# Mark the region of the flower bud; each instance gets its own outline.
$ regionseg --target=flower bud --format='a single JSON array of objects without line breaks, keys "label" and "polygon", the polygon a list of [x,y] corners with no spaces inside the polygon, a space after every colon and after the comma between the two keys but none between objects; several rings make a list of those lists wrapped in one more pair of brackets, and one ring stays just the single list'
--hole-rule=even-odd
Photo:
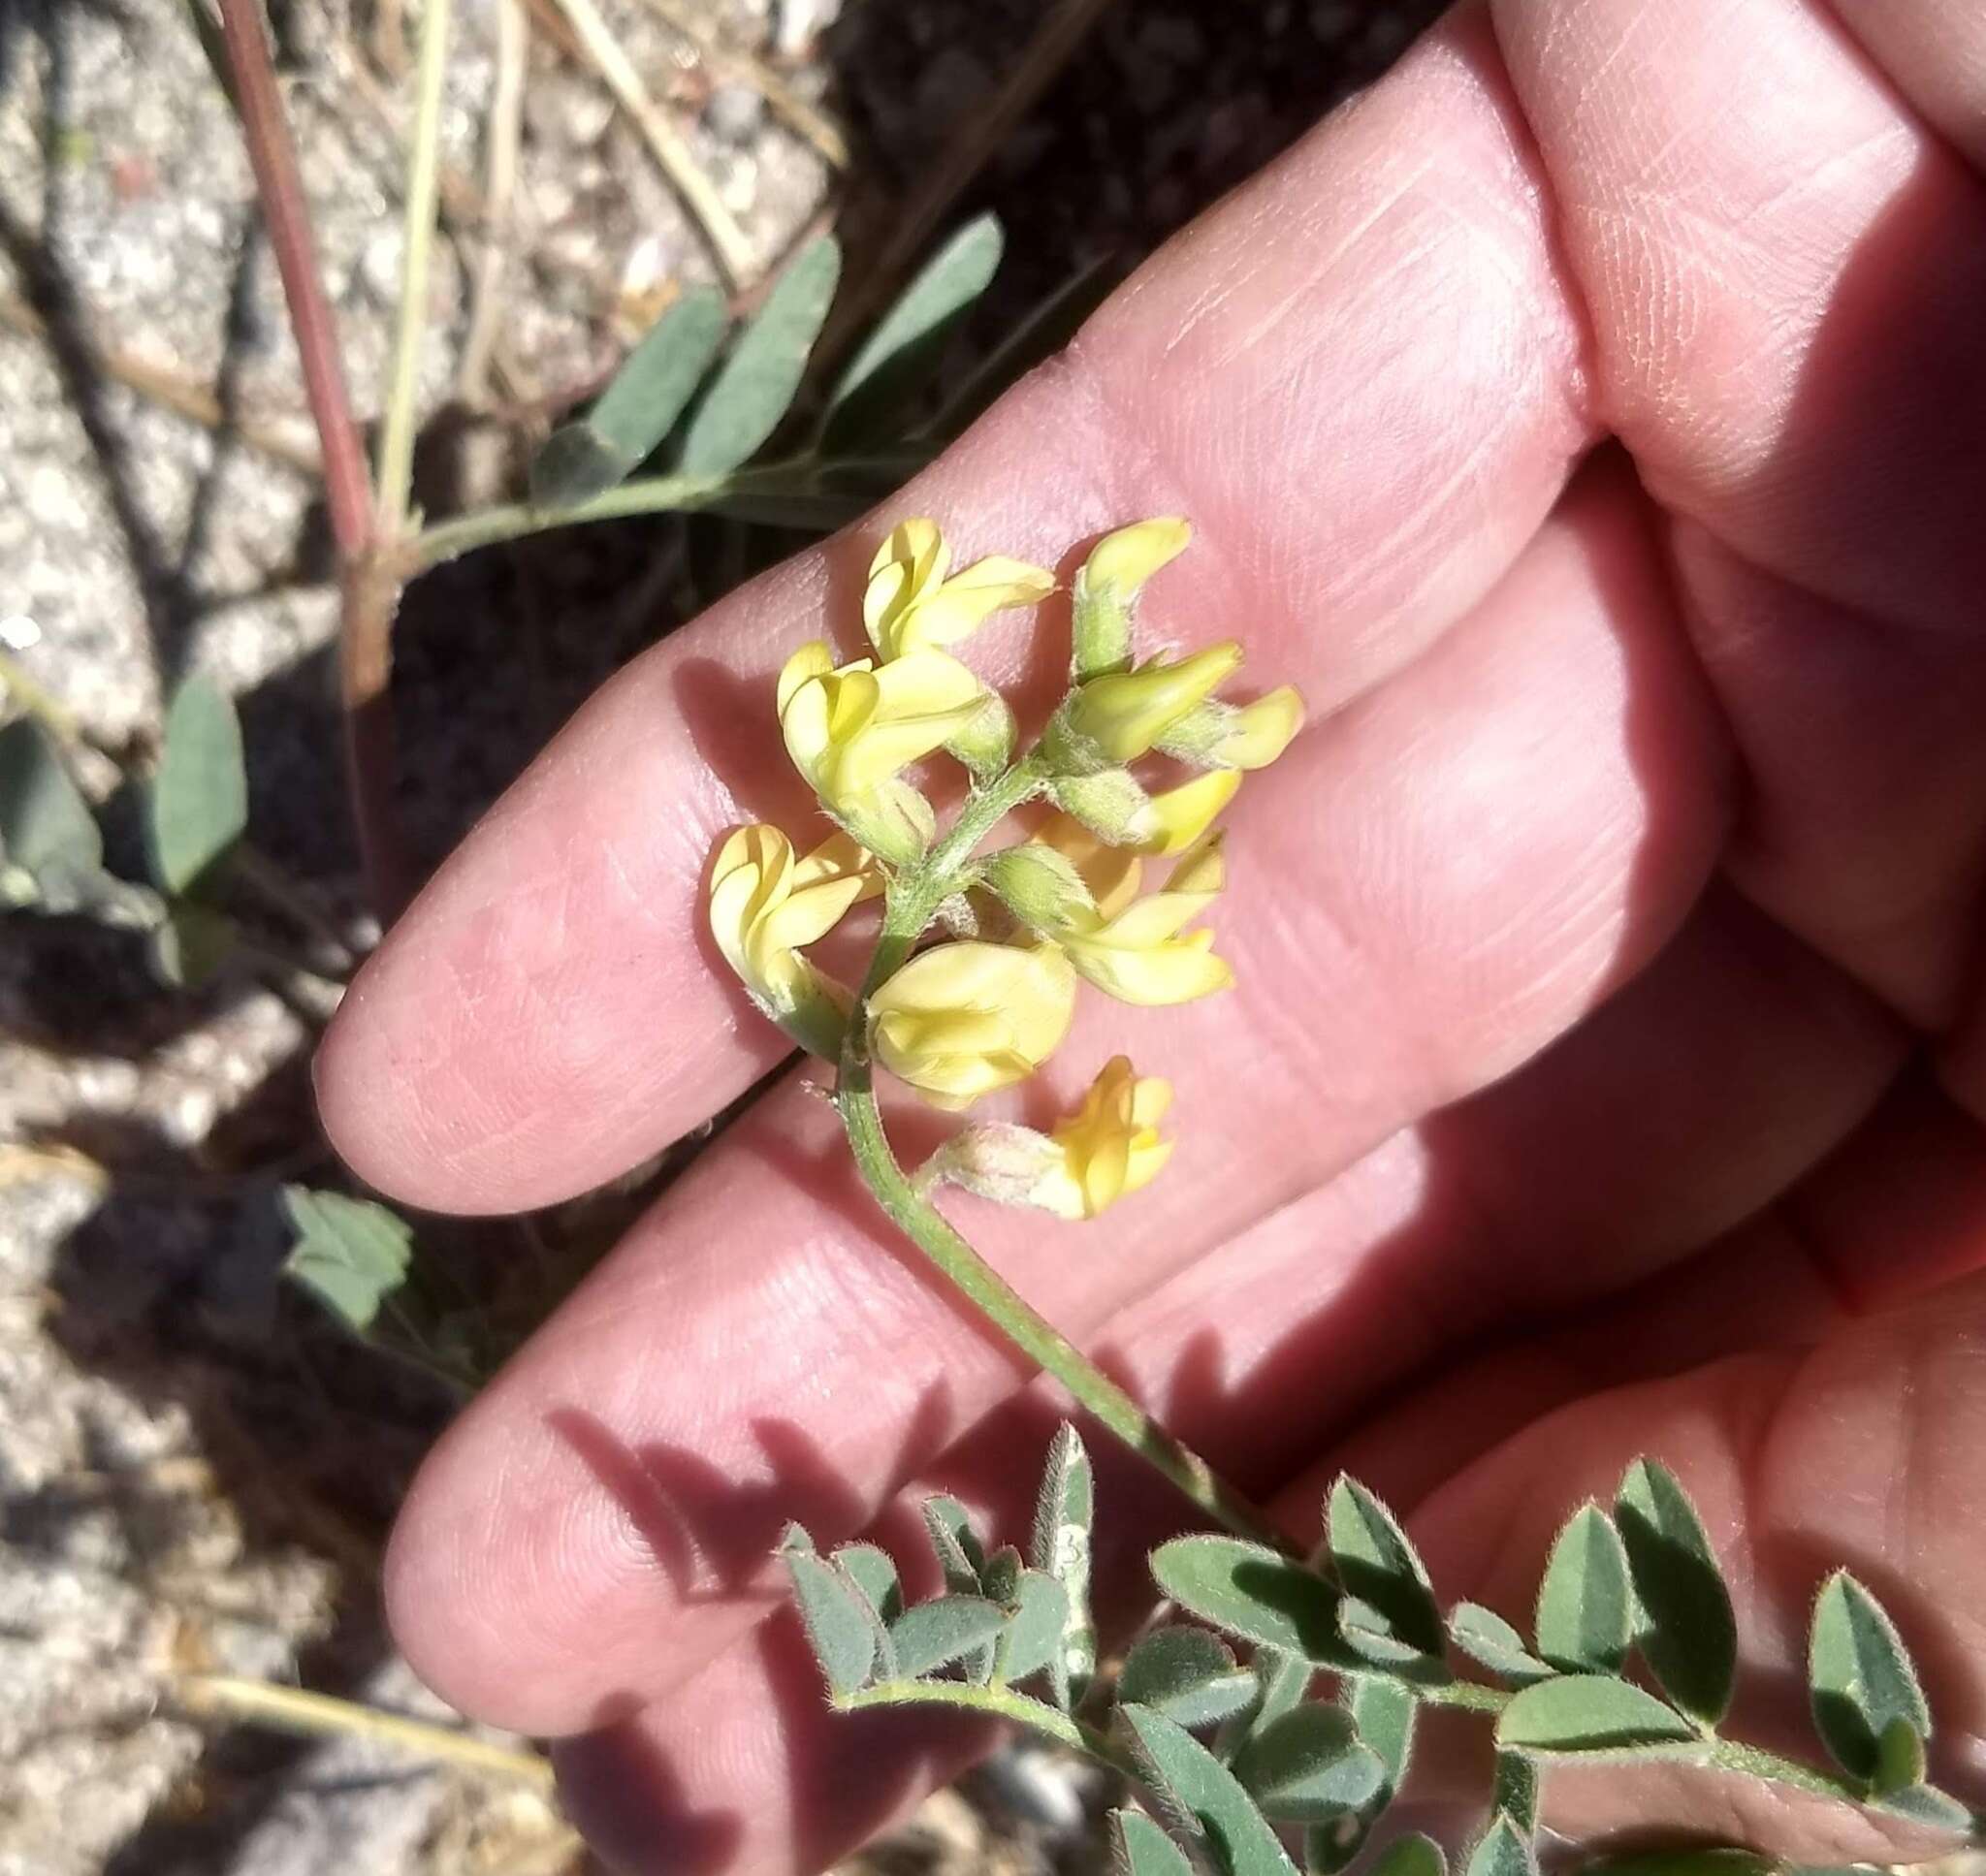
[{"label": "flower bud", "polygon": [[981,876],[986,887],[996,894],[1021,923],[1039,932],[1051,933],[1096,911],[1096,903],[1072,858],[1041,842],[1032,842],[994,853],[985,863]]},{"label": "flower bud", "polygon": [[1279,758],[1302,725],[1303,708],[1299,692],[1286,684],[1254,703],[1238,708],[1211,699],[1183,715],[1155,745],[1162,752],[1198,765],[1250,771],[1265,767]]},{"label": "flower bud", "polygon": [[1191,525],[1181,519],[1154,519],[1114,531],[1096,545],[1076,578],[1073,593],[1073,669],[1078,681],[1125,671],[1131,663],[1133,619],[1139,590],[1149,578],[1183,551],[1191,537]]},{"label": "flower bud", "polygon": [[1075,691],[1065,711],[1071,740],[1094,745],[1110,763],[1125,763],[1146,753],[1171,726],[1208,696],[1239,667],[1243,657],[1238,643],[1229,640],[1179,660],[1159,656],[1132,670],[1090,680]]}]

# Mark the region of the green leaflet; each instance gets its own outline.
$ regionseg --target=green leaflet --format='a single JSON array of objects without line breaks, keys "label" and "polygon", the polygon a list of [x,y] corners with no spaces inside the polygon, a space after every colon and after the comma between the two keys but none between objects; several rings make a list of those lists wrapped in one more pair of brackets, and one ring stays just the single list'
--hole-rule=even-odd
[{"label": "green leaflet", "polygon": [[1541,1779],[1537,1762],[1526,1753],[1514,1751],[1499,1751],[1495,1756],[1492,1778],[1492,1804],[1494,1809],[1508,1818],[1527,1836],[1537,1829]]},{"label": "green leaflet", "polygon": [[888,1553],[873,1543],[858,1542],[842,1545],[832,1552],[832,1561],[848,1574],[885,1626],[903,1612],[904,1599],[896,1565]]},{"label": "green leaflet", "polygon": [[1191,1728],[1225,1720],[1243,1710],[1257,1697],[1257,1678],[1218,1638],[1200,1628],[1182,1625],[1158,1628],[1138,1640],[1130,1653],[1117,1687],[1117,1700],[1150,1707],[1180,1726]]},{"label": "green leaflet", "polygon": [[588,414],[555,430],[538,451],[529,468],[531,501],[541,506],[581,502],[613,487],[634,470],[662,441],[685,410],[721,343],[727,320],[723,297],[711,288],[697,288],[675,301],[635,346]]},{"label": "green leaflet", "polygon": [[1520,1686],[1552,1676],[1552,1668],[1529,1652],[1520,1632],[1506,1619],[1482,1605],[1462,1601],[1451,1609],[1448,1627],[1453,1644],[1461,1652],[1500,1677]]},{"label": "green leaflet", "polygon": [[912,1679],[974,1656],[987,1648],[1005,1626],[1006,1614],[997,1604],[979,1596],[949,1596],[910,1607],[889,1626],[889,1636],[896,1655],[898,1673]]},{"label": "green leaflet", "polygon": [[1429,1579],[1416,1550],[1390,1510],[1368,1489],[1347,1476],[1340,1476],[1330,1490],[1328,1510],[1329,1544],[1345,1596],[1364,1606],[1376,1622],[1360,1610],[1360,1621],[1348,1622],[1346,1640],[1359,1652],[1368,1640],[1389,1639],[1405,1652],[1440,1660],[1444,1645],[1443,1626]]},{"label": "green leaflet", "polygon": [[1163,1593],[1204,1621],[1251,1641],[1321,1665],[1344,1666],[1348,1659],[1336,1632],[1337,1593],[1320,1574],[1265,1546],[1228,1537],[1199,1536],[1173,1540],[1158,1547],[1151,1559],[1151,1574]]},{"label": "green leaflet", "polygon": [[247,785],[241,730],[233,701],[208,679],[194,675],[179,685],[166,716],[160,763],[147,797],[147,829],[153,876],[160,889],[171,897],[182,897],[211,883],[246,829],[248,811]]},{"label": "green leaflet", "polygon": [[1634,1606],[1625,1551],[1617,1530],[1605,1512],[1589,1503],[1572,1515],[1556,1539],[1541,1584],[1536,1610],[1537,1650],[1548,1663],[1567,1671],[1617,1672],[1625,1661],[1633,1628]]},{"label": "green leaflet", "polygon": [[1117,1876],[1196,1876],[1191,1861],[1158,1824],[1141,1812],[1119,1809],[1109,1813],[1112,1829],[1112,1864]]},{"label": "green leaflet", "polygon": [[406,1282],[412,1256],[412,1228],[388,1207],[342,1193],[289,1185],[281,1190],[280,1204],[297,1237],[283,1263],[284,1274],[309,1290],[352,1330],[363,1335],[370,1330],[383,1304]]},{"label": "green leaflet", "polygon": [[1294,1868],[1272,1829],[1235,1775],[1183,1729],[1159,1714],[1133,1703],[1118,1707],[1119,1720],[1129,1733],[1133,1755],[1175,1826],[1204,1838],[1213,1860],[1225,1876],[1295,1876]]},{"label": "green leaflet", "polygon": [[1498,1718],[1495,1739],[1501,1748],[1551,1754],[1626,1754],[1702,1742],[1692,1723],[1633,1683],[1599,1675],[1566,1675],[1538,1683],[1517,1693]]},{"label": "green leaflet", "polygon": [[994,277],[1004,250],[1004,236],[998,218],[987,212],[967,223],[946,240],[878,322],[830,391],[820,440],[821,454],[837,455],[869,441],[888,428],[888,420],[937,368],[949,336]]},{"label": "green leaflet", "polygon": [[[1875,1783],[1884,1771],[1883,1740],[1890,1729],[1900,1721],[1921,1743],[1932,1735],[1931,1714],[1910,1658],[1893,1622],[1873,1595],[1846,1571],[1838,1571],[1826,1580],[1816,1604],[1810,1641],[1809,1678],[1814,1723],[1831,1756],[1852,1776]],[[1891,1771],[1898,1770],[1900,1739],[1891,1743]]]},{"label": "green leaflet", "polygon": [[1361,1741],[1350,1714],[1339,1705],[1319,1702],[1300,1705],[1255,1733],[1233,1762],[1233,1773],[1271,1820],[1314,1824],[1357,1812],[1370,1800],[1386,1782],[1386,1770],[1377,1754]]},{"label": "green leaflet", "polygon": [[779,1552],[787,1566],[803,1625],[831,1694],[839,1696],[855,1692],[868,1681],[877,1655],[873,1614],[849,1574],[819,1556],[803,1526],[790,1524],[782,1542]]},{"label": "green leaflet", "polygon": [[54,913],[74,911],[93,899],[102,869],[103,849],[99,826],[48,730],[31,718],[19,717],[0,727],[0,906],[33,904]]},{"label": "green leaflet", "polygon": [[197,990],[212,978],[233,949],[238,936],[236,924],[225,914],[199,903],[185,902],[166,906],[160,922],[150,933],[150,952],[153,969],[162,981],[178,989]]},{"label": "green leaflet", "polygon": [[993,1675],[1000,1682],[1018,1680],[1052,1667],[1061,1646],[1068,1614],[1067,1596],[1060,1581],[1038,1571],[1021,1570],[1010,1592],[997,1598],[1008,1612],[1008,1622],[1000,1637]]},{"label": "green leaflet", "polygon": [[841,248],[831,236],[821,236],[791,260],[709,383],[687,426],[677,467],[687,474],[718,474],[744,464],[765,443],[790,406],[833,300],[841,272]]},{"label": "green leaflet", "polygon": [[1498,1813],[1471,1851],[1465,1869],[1465,1876],[1537,1876],[1537,1863],[1529,1839],[1508,1816]]},{"label": "green leaflet", "polygon": [[1626,1552],[1641,1619],[1635,1639],[1652,1674],[1673,1702],[1702,1725],[1714,1728],[1729,1708],[1737,1661],[1736,1625],[1728,1591],[1696,1510],[1673,1474],[1654,1461],[1641,1458],[1628,1468],[1616,1503],[1615,1519]]},{"label": "green leaflet", "polygon": [[1402,1783],[1410,1763],[1419,1703],[1410,1687],[1395,1679],[1375,1674],[1353,1674],[1344,1676],[1338,1697],[1354,1720],[1360,1739],[1375,1756],[1382,1769],[1381,1781],[1357,1811],[1312,1828],[1305,1834],[1305,1867],[1321,1876],[1344,1867],[1357,1856]]},{"label": "green leaflet", "polygon": [[958,1594],[977,1594],[984,1586],[985,1558],[964,1507],[949,1495],[938,1495],[925,1500],[921,1508],[925,1527],[948,1592]]},{"label": "green leaflet", "polygon": [[1075,1427],[1064,1422],[1050,1446],[1038,1497],[1031,1544],[1031,1565],[1062,1585],[1067,1606],[1060,1646],[1050,1666],[1054,1701],[1065,1711],[1073,1711],[1087,1690],[1096,1667],[1096,1638],[1090,1610],[1089,1592],[1094,1488],[1093,1466]]},{"label": "green leaflet", "polygon": [[1439,1845],[1430,1838],[1421,1833],[1411,1833],[1393,1841],[1372,1864],[1372,1876],[1447,1876],[1447,1860]]}]

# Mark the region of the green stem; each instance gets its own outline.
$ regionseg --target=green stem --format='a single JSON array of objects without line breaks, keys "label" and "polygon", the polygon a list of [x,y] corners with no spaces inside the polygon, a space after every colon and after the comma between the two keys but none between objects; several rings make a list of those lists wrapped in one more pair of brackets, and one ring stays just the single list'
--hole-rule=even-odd
[{"label": "green stem", "polygon": [[1100,1730],[1031,1698],[1000,1686],[979,1686],[963,1682],[898,1679],[876,1683],[849,1694],[835,1696],[832,1704],[841,1712],[906,1704],[942,1705],[1019,1724],[1135,1777],[1141,1777],[1133,1762]]},{"label": "green stem", "polygon": [[1219,1477],[1207,1462],[1169,1433],[1009,1286],[915,1189],[891,1148],[875,1097],[868,1039],[868,999],[906,961],[942,902],[958,888],[977,845],[1005,815],[1039,791],[1043,774],[1030,757],[971,797],[952,829],[919,863],[903,869],[891,885],[881,934],[845,1033],[836,1098],[858,1168],[885,1213],[961,1294],[1006,1340],[1055,1380],[1105,1428],[1166,1478],[1218,1525],[1240,1537],[1292,1552],[1289,1542],[1255,1506]]},{"label": "green stem", "polygon": [[379,451],[377,484],[379,539],[388,545],[400,540],[406,529],[410,502],[420,352],[426,325],[430,261],[437,209],[439,124],[452,0],[424,0],[419,48],[417,110],[407,176],[403,256],[396,348]]},{"label": "green stem", "polygon": [[1870,1801],[1866,1788],[1848,1779],[1785,1757],[1763,1748],[1729,1739],[1716,1738],[1705,1763],[1714,1767],[1815,1795],[1861,1805]]}]

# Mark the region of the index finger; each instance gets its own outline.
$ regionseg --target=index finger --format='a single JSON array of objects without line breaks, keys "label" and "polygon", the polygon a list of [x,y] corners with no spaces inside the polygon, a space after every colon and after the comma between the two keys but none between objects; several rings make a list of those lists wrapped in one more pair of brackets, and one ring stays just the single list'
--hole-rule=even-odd
[{"label": "index finger", "polygon": [[[998,551],[1059,565],[1075,543],[1148,513],[1189,514],[1200,539],[1152,591],[1145,616],[1159,636],[1193,643],[1241,631],[1265,670],[1297,681],[1323,715],[1404,665],[1488,590],[1545,515],[1592,432],[1580,394],[1578,323],[1556,284],[1525,136],[1476,10],[1439,29],[1363,104],[1339,114],[1169,247],[1113,298],[1064,357],[1024,382],[891,506],[939,518],[963,557]],[[318,1058],[319,1096],[332,1139],[362,1177],[410,1202],[463,1213],[551,1203],[625,1170],[749,1086],[786,1047],[709,961],[693,915],[710,848],[724,827],[800,806],[772,717],[770,681],[785,653],[809,636],[844,637],[877,529],[863,525],[753,583],[638,661],[588,704],[444,868],[356,982]],[[993,628],[972,656],[997,682],[1031,662],[1022,633]]]}]

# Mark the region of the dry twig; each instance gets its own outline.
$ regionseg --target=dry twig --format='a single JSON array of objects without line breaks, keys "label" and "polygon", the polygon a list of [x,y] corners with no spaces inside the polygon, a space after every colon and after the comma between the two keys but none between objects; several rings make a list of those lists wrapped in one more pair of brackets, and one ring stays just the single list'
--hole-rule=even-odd
[{"label": "dry twig", "polygon": [[693,45],[705,65],[719,78],[756,89],[776,115],[812,145],[832,169],[846,169],[850,158],[848,143],[840,129],[763,60],[746,50],[723,44],[710,26],[706,12],[680,0],[644,0],[644,4]]},{"label": "dry twig", "polygon": [[481,403],[487,391],[490,363],[501,323],[500,284],[508,254],[511,207],[516,183],[529,25],[523,0],[496,0],[496,60],[486,136],[484,203],[485,222],[473,291],[473,309],[458,371],[458,392],[464,402]]}]

